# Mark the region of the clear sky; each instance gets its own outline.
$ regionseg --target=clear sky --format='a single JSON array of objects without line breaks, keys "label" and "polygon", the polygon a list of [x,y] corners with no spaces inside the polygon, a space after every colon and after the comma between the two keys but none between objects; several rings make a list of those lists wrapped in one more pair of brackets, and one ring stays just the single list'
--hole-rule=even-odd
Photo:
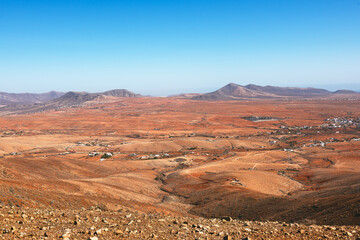
[{"label": "clear sky", "polygon": [[243,85],[251,83],[261,85],[322,87],[332,90],[343,88],[360,90],[360,0],[116,0],[0,0],[0,91],[13,92],[46,92],[51,90],[64,91],[74,90],[95,92],[119,88],[125,88],[142,94],[163,95],[186,92],[203,92],[215,90],[230,82],[234,82]]}]

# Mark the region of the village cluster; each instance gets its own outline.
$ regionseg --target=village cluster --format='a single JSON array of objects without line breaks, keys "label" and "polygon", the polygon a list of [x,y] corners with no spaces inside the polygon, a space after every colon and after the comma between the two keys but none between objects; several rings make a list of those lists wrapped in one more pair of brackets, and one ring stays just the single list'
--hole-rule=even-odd
[{"label": "village cluster", "polygon": [[[360,117],[356,118],[346,117],[334,117],[330,118],[327,118],[323,124],[314,126],[302,125],[304,126],[292,126],[280,125],[278,130],[266,133],[269,135],[300,135],[304,136],[308,134],[315,135],[320,133],[320,131],[336,129],[335,133],[339,133],[347,128],[351,127],[360,128]],[[345,138],[347,139],[331,137],[331,138],[320,140],[310,140],[306,143],[302,143],[297,146],[293,146],[282,149],[287,152],[293,152],[295,148],[304,147],[325,147],[330,143],[337,142],[360,141],[360,137]],[[73,145],[67,147],[65,152],[58,153],[58,155],[64,155],[78,153],[73,147],[80,146],[94,146],[103,148],[108,148],[112,145],[102,143],[97,139],[86,142],[77,142]],[[135,160],[158,159],[171,157],[169,153],[163,153],[139,154],[135,152],[133,153],[127,153],[129,158]],[[103,161],[114,156],[114,154],[119,154],[121,153],[106,152],[106,149],[99,149],[88,153],[88,157],[101,156],[99,161]],[[277,139],[269,141],[270,145],[275,147],[282,142],[289,140],[288,137],[282,136]],[[29,132],[27,133],[8,130],[2,133],[2,136],[32,134],[34,133]],[[275,120],[271,117],[257,117],[252,116],[245,119],[252,121],[263,120]],[[208,141],[213,141],[214,136],[205,134],[203,137],[209,137]],[[18,152],[11,152],[7,155],[15,156],[21,154]],[[192,133],[187,137],[198,136],[203,136]],[[264,148],[264,145],[259,147]],[[125,142],[120,144],[127,144]],[[225,137],[229,139],[229,136]]]}]

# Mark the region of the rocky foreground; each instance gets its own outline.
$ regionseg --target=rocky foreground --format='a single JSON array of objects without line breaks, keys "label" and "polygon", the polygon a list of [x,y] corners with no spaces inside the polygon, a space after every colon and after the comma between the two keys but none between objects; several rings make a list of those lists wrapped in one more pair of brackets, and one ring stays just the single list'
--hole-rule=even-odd
[{"label": "rocky foreground", "polygon": [[0,239],[89,239],[93,240],[100,239],[360,239],[360,226],[330,226],[304,225],[295,223],[273,222],[242,221],[231,219],[229,216],[221,219],[212,219],[166,216],[154,213],[146,214],[136,212],[124,209],[116,211],[111,211],[100,208],[69,210],[20,208],[4,206],[0,206]]}]

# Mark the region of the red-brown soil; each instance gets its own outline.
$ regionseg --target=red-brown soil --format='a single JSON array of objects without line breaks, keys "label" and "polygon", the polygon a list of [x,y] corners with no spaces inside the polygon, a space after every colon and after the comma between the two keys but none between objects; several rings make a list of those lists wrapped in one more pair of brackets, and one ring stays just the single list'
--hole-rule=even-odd
[{"label": "red-brown soil", "polygon": [[[106,103],[97,102],[80,108],[65,108],[33,114],[0,117],[0,200],[2,204],[23,207],[74,209],[81,207],[101,206],[114,210],[123,207],[144,212],[157,211],[168,215],[213,217],[230,216],[242,220],[266,220],[323,224],[352,225],[360,224],[360,140],[360,134],[356,119],[360,117],[359,101],[344,100],[290,101],[281,100],[227,101],[211,102],[172,98],[119,98]],[[322,125],[332,123],[326,120],[335,117],[354,120],[352,124],[336,128]],[[100,160],[102,155],[107,152],[113,153],[112,157]],[[256,121],[246,120],[250,116],[266,117]],[[99,152],[98,156],[88,156],[92,152]]]}]

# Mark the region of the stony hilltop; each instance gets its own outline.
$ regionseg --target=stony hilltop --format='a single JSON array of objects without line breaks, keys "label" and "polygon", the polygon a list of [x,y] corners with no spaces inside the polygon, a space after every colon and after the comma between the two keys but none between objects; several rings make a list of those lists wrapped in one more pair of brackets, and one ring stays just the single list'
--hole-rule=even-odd
[{"label": "stony hilltop", "polygon": [[331,226],[307,225],[294,223],[276,222],[243,221],[235,220],[230,217],[216,218],[211,219],[173,216],[151,213],[146,214],[121,208],[116,211],[111,211],[100,207],[84,208],[75,210],[57,209],[34,209],[0,206],[1,228],[0,238],[5,239],[87,239],[91,240],[108,239],[225,239],[303,239],[360,239],[360,226]]}]

